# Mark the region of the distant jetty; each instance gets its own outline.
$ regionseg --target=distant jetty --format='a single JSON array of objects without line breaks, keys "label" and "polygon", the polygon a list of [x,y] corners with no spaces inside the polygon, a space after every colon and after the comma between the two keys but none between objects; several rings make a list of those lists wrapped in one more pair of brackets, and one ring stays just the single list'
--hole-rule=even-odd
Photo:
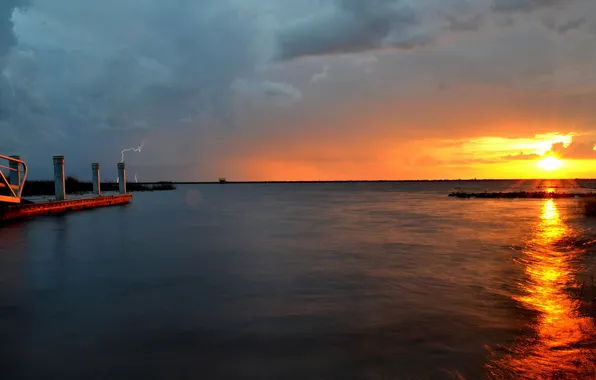
[{"label": "distant jetty", "polygon": [[571,193],[559,192],[537,191],[526,191],[504,192],[485,192],[471,193],[460,191],[456,191],[449,194],[448,196],[464,199],[472,198],[495,199],[499,199],[504,198],[508,199],[521,198],[546,199],[573,198],[596,198],[596,193],[589,192],[587,193]]}]

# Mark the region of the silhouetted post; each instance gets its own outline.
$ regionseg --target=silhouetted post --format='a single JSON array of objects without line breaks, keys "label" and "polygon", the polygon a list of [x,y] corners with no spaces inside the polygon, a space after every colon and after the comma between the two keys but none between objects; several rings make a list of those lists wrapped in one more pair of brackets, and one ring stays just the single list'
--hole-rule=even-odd
[{"label": "silhouetted post", "polygon": [[101,196],[100,183],[100,167],[99,163],[92,163],[92,172],[93,194],[97,196]]},{"label": "silhouetted post", "polygon": [[64,156],[53,156],[54,168],[55,192],[56,201],[61,201],[66,199],[65,183],[64,166]]},{"label": "silhouetted post", "polygon": [[[9,164],[10,170],[11,168],[9,175],[9,183],[12,185],[20,186],[21,178],[19,163],[17,162],[10,161]],[[14,155],[10,157],[15,159],[20,160],[20,156],[16,155]]]},{"label": "silhouetted post", "polygon": [[126,175],[125,164],[124,162],[120,162],[119,164],[118,162],[118,173],[119,189],[119,193],[122,194],[126,194]]}]

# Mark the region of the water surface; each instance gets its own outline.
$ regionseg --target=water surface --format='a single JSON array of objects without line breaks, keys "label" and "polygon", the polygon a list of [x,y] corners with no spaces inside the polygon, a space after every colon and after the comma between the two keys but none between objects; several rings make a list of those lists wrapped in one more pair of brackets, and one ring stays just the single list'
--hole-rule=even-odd
[{"label": "water surface", "polygon": [[465,185],[478,191],[527,188],[528,183],[470,183],[288,184],[180,186],[176,192],[135,193],[133,204],[14,224],[0,229],[0,350],[3,378],[11,379],[216,379],[316,379],[583,378],[595,374],[594,310],[590,305],[590,275],[594,272],[594,222],[577,214],[574,200],[462,200],[445,197],[452,188]]}]

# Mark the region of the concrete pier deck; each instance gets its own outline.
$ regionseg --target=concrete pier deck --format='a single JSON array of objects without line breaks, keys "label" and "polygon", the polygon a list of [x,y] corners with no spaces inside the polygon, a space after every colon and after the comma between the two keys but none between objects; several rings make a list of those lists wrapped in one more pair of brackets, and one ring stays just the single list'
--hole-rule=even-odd
[{"label": "concrete pier deck", "polygon": [[118,195],[95,196],[83,197],[76,199],[72,199],[60,201],[45,201],[33,203],[14,205],[6,205],[0,208],[0,221],[5,222],[32,217],[38,216],[62,214],[68,212],[86,209],[96,208],[117,205],[124,205],[130,203],[132,196],[131,194],[116,194]]}]

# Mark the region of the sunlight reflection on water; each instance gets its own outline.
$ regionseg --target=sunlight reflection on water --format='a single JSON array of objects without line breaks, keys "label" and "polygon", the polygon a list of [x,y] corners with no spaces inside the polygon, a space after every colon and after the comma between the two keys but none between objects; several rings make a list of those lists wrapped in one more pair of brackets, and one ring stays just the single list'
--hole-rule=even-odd
[{"label": "sunlight reflection on water", "polygon": [[526,336],[517,340],[509,349],[509,353],[491,366],[493,376],[500,378],[522,378],[537,379],[552,378],[581,379],[591,377],[596,373],[594,344],[585,344],[594,339],[595,330],[592,318],[580,315],[581,301],[573,297],[573,288],[577,289],[577,280],[569,262],[586,251],[582,248],[559,243],[575,232],[565,224],[554,201],[550,199],[544,201],[540,218],[535,229],[535,234],[526,245],[520,262],[525,268],[528,280],[519,284],[525,294],[514,298],[525,308],[539,313],[535,322],[530,328],[532,332]]}]

